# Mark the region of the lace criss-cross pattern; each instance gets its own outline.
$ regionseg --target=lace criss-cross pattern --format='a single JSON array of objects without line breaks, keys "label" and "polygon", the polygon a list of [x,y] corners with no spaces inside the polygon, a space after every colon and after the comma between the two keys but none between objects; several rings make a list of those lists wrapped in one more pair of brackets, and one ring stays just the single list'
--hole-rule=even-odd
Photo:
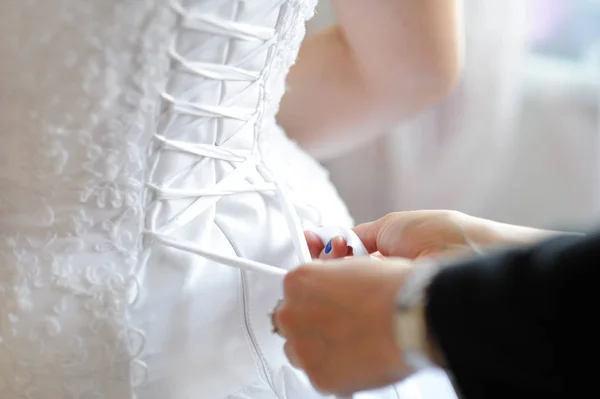
[{"label": "lace criss-cross pattern", "polygon": [[[257,192],[266,195],[276,195],[282,208],[296,252],[302,262],[310,262],[310,254],[303,238],[302,227],[289,194],[262,163],[258,149],[257,131],[263,112],[263,100],[255,109],[228,106],[226,102],[217,106],[179,100],[169,93],[163,91],[162,98],[168,110],[170,121],[182,115],[197,118],[217,118],[241,121],[245,126],[253,124],[254,134],[252,150],[229,149],[221,146],[169,139],[170,122],[153,136],[158,145],[150,173],[151,177],[163,151],[175,151],[198,158],[197,162],[163,182],[148,181],[146,185],[152,194],[148,209],[152,213],[157,202],[184,199],[192,200],[191,204],[162,226],[148,225],[145,233],[153,238],[155,242],[197,255],[228,266],[283,276],[286,271],[277,267],[250,260],[209,251],[192,242],[173,238],[169,234],[202,214],[209,207],[199,202],[201,198],[212,197],[216,203],[221,197],[240,193]],[[225,37],[230,40],[257,41],[261,44],[246,56],[251,57],[259,52],[267,50],[268,57],[272,58],[276,51],[277,35],[286,33],[274,28],[268,28],[227,20],[203,13],[193,13],[187,10],[178,2],[173,1],[169,4],[179,17],[180,28]],[[269,73],[268,66],[259,71],[252,71],[236,66],[243,64],[244,59],[232,65],[190,61],[180,53],[174,39],[170,51],[172,62],[178,67],[195,76],[215,81],[241,81],[250,83],[248,88],[259,87],[260,98],[264,98],[264,86]],[[186,173],[191,173],[210,159],[228,162],[234,167],[233,171],[209,189],[190,190],[174,188],[173,184]],[[235,183],[245,178],[245,172],[255,169],[264,177],[265,183],[252,183],[251,187],[241,186]],[[281,0],[274,5],[281,6],[288,0]],[[265,65],[271,65],[268,59]]]},{"label": "lace criss-cross pattern", "polygon": [[[266,28],[222,19],[212,15],[190,13],[175,1],[170,4],[179,17],[181,28],[226,37],[232,40],[258,41],[262,43],[245,57],[249,58],[261,51],[267,51],[266,67],[257,72],[239,67],[245,60],[238,61],[235,65],[190,61],[178,51],[175,40],[171,46],[170,55],[173,62],[188,73],[213,81],[241,81],[250,83],[247,89],[258,86],[260,100],[256,108],[229,107],[226,100],[217,106],[179,100],[167,92],[162,92],[162,98],[170,113],[170,119],[184,114],[195,118],[217,118],[241,121],[245,125],[253,125],[254,136],[251,150],[239,150],[213,145],[169,139],[169,122],[163,130],[154,134],[154,140],[160,145],[155,153],[150,176],[154,175],[162,151],[176,151],[198,158],[197,162],[166,180],[159,182],[149,181],[145,184],[153,195],[148,207],[150,212],[156,211],[154,205],[161,201],[185,199],[193,201],[161,227],[150,225],[145,232],[157,243],[196,255],[227,266],[274,275],[283,276],[287,270],[263,263],[210,251],[190,241],[173,238],[170,234],[198,216],[209,208],[206,204],[198,204],[201,198],[213,198],[214,202],[225,196],[254,192],[277,197],[290,232],[290,236],[299,260],[304,263],[311,261],[310,253],[304,239],[302,226],[295,207],[302,208],[302,204],[296,205],[284,186],[278,182],[261,160],[258,145],[258,131],[265,104],[265,83],[268,78],[272,59],[277,50],[278,36],[288,33],[278,27]],[[235,168],[213,187],[206,189],[181,189],[173,187],[174,183],[186,173],[191,173],[209,159],[228,162]],[[345,229],[319,229],[317,234],[324,241],[336,235],[344,236],[355,248],[356,255],[366,251],[355,235]],[[258,183],[245,179],[251,186],[235,184],[246,177],[245,173],[254,169],[258,171],[265,181]],[[291,4],[289,0],[280,0],[273,5],[282,8],[281,13],[291,12],[284,5]],[[281,14],[277,24],[282,22]]]}]

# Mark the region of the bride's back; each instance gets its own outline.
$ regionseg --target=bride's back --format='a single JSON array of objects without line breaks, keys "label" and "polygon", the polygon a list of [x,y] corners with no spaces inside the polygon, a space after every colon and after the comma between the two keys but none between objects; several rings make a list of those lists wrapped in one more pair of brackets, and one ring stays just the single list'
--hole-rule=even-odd
[{"label": "bride's back", "polygon": [[[256,244],[234,236],[252,228],[258,241],[275,237],[271,243],[275,255],[261,258],[290,263],[289,238],[281,236],[282,216],[270,217],[268,200],[255,193],[216,206],[215,193],[204,202],[199,193],[227,180],[238,186],[260,184],[262,177],[256,170],[258,137],[269,131],[283,89],[285,73],[293,61],[302,35],[303,12],[310,13],[313,1],[262,0],[252,1],[216,0],[165,1],[161,0],[7,0],[0,2],[0,338],[0,391],[5,398],[131,398],[136,389],[141,398],[221,398],[236,392],[256,398],[273,398],[274,389],[284,389],[282,376],[273,377],[285,363],[279,341],[269,335],[261,304],[274,302],[277,294],[266,281],[157,243],[156,235],[164,231],[170,238],[206,244],[212,251],[232,255],[247,255],[245,248],[256,248]],[[243,163],[247,169],[231,178]]]},{"label": "bride's back", "polygon": [[127,281],[138,258],[139,218],[142,211],[143,171],[146,163],[144,146],[148,145],[153,128],[160,80],[166,71],[168,37],[173,29],[173,18],[163,9],[155,8],[152,1],[63,1],[8,0],[0,2],[0,165],[0,258],[2,263],[0,296],[2,349],[0,353],[0,390],[4,397],[67,398],[95,392],[104,397],[129,398],[130,352],[121,337],[130,329],[123,306]]}]

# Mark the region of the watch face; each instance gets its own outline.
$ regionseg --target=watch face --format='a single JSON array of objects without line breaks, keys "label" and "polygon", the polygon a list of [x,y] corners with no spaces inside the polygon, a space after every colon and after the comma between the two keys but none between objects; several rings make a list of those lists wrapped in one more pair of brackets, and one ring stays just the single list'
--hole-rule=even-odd
[{"label": "watch face", "polygon": [[414,371],[419,371],[433,366],[432,362],[428,358],[428,357],[421,352],[415,351],[406,351],[404,354],[405,361],[408,366]]},{"label": "watch face", "polygon": [[408,278],[400,290],[398,296],[397,305],[399,309],[407,310],[421,302],[423,298],[422,291],[423,286],[418,279]]},{"label": "watch face", "polygon": [[398,293],[397,300],[397,305],[399,309],[406,309],[423,303],[425,299],[425,291],[427,287],[440,268],[438,264],[433,263],[430,265],[422,265],[414,268],[411,272]]}]

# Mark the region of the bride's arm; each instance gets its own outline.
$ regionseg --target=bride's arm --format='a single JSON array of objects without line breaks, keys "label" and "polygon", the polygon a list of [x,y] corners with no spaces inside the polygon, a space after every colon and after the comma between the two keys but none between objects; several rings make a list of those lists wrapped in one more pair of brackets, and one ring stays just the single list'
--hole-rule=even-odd
[{"label": "bride's arm", "polygon": [[337,17],[337,25],[308,37],[301,49],[298,61],[288,77],[288,92],[284,98],[278,118],[288,134],[318,157],[326,157],[354,146],[427,108],[448,94],[456,82],[462,64],[462,0],[333,0]]}]

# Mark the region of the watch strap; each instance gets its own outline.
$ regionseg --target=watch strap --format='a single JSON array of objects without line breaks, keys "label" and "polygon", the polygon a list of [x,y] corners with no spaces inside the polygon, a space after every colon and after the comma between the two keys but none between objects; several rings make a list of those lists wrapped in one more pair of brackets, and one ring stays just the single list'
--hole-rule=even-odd
[{"label": "watch strap", "polygon": [[439,270],[439,266],[435,262],[416,266],[410,273],[398,293],[396,301],[395,327],[396,339],[397,344],[401,351],[406,365],[411,373],[433,366],[433,362],[429,357],[429,350],[428,345],[429,341],[428,330],[425,314],[426,302],[426,290],[432,280]]}]

